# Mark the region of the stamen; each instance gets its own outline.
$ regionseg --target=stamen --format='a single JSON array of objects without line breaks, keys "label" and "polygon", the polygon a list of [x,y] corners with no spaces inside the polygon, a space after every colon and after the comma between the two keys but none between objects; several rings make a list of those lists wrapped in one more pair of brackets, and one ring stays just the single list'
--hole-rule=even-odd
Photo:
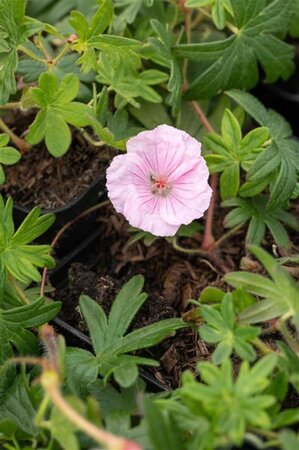
[{"label": "stamen", "polygon": [[165,177],[161,176],[155,177],[157,176],[151,175],[150,176],[150,180],[152,187],[152,193],[157,194],[162,196],[166,196],[167,194],[171,189],[171,187]]}]

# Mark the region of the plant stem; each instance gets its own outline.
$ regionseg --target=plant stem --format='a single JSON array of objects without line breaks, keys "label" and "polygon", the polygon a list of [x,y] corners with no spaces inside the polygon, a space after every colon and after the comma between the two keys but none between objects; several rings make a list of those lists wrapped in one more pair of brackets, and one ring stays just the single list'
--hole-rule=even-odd
[{"label": "plant stem", "polygon": [[287,323],[286,319],[280,319],[278,322],[278,328],[280,331],[285,340],[289,346],[294,352],[295,354],[299,355],[299,345],[294,338],[291,333],[287,325]]},{"label": "plant stem", "polygon": [[135,443],[116,436],[106,431],[99,428],[82,416],[69,405],[62,396],[58,386],[59,381],[56,372],[52,371],[45,371],[41,377],[41,383],[54,405],[77,427],[92,438],[101,445],[104,445],[106,449],[113,450],[141,450],[141,448]]},{"label": "plant stem", "polygon": [[47,61],[35,55],[36,54],[24,46],[19,44],[18,49],[19,50],[28,56],[32,59],[41,63],[47,65]]},{"label": "plant stem", "polygon": [[54,65],[57,64],[58,61],[67,53],[70,48],[71,44],[68,42],[67,41],[65,45],[62,49],[58,54],[52,61],[53,66]]},{"label": "plant stem", "polygon": [[19,285],[17,281],[13,275],[9,274],[8,277],[10,283],[13,287],[17,294],[24,304],[30,304],[30,302],[24,291]]},{"label": "plant stem", "polygon": [[23,154],[27,153],[31,148],[31,146],[25,142],[26,141],[20,138],[6,125],[4,121],[0,118],[0,129],[8,135],[13,143],[15,144],[19,151]]},{"label": "plant stem", "polygon": [[95,147],[101,147],[105,145],[105,142],[100,140],[101,141],[96,141],[90,136],[89,135],[84,129],[81,128],[79,129],[81,133],[88,143]]},{"label": "plant stem", "polygon": [[227,232],[223,234],[220,238],[215,241],[211,248],[211,250],[213,250],[218,247],[227,239],[231,236],[234,235],[235,232],[242,228],[243,224],[240,224],[232,228]]},{"label": "plant stem", "polygon": [[49,404],[50,398],[51,397],[47,394],[46,394],[43,399],[39,407],[35,417],[35,423],[37,427],[41,425],[43,423],[45,414]]},{"label": "plant stem", "polygon": [[230,271],[229,268],[224,265],[222,261],[218,258],[216,254],[211,254],[213,253],[208,252],[201,248],[194,248],[194,249],[181,246],[178,242],[176,237],[175,236],[172,240],[172,245],[174,249],[180,252],[191,255],[198,255],[214,264],[220,271],[224,273],[228,273]]},{"label": "plant stem", "polygon": [[277,440],[278,436],[279,435],[275,432],[269,430],[257,428],[253,427],[254,428],[250,428],[250,430],[257,434],[262,436],[268,439],[273,439]]},{"label": "plant stem", "polygon": [[[75,223],[79,220],[109,204],[111,202],[108,200],[106,200],[93,206],[89,208],[79,215],[72,220],[68,222],[61,228],[52,241],[51,244],[52,249],[55,247],[62,236],[66,231],[69,228]],[[43,296],[47,280],[48,269],[45,267],[43,271],[42,280],[40,290],[40,295]]]},{"label": "plant stem", "polygon": [[275,351],[271,349],[271,348],[258,338],[255,338],[252,342],[254,346],[264,354],[275,353]]},{"label": "plant stem", "polygon": [[[212,193],[211,201],[206,215],[206,219],[203,240],[201,246],[202,249],[207,250],[211,248],[215,244],[215,240],[213,234],[213,222],[215,206],[217,190],[218,182],[218,174],[212,174],[210,180],[210,184],[213,192]],[[215,131],[213,127],[205,114],[197,102],[193,100],[192,105],[194,110],[203,125],[210,134]]]},{"label": "plant stem", "polygon": [[8,110],[15,109],[20,109],[21,107],[21,103],[19,102],[10,102],[3,105],[0,105],[0,109]]},{"label": "plant stem", "polygon": [[206,218],[204,233],[203,240],[201,246],[201,248],[205,250],[209,250],[214,245],[215,241],[213,233],[213,224],[214,214],[216,199],[217,192],[218,178],[217,174],[213,174],[210,179],[210,183],[212,190],[212,195],[209,207],[207,211]]},{"label": "plant stem", "polygon": [[192,101],[192,105],[195,112],[199,118],[201,122],[206,129],[209,133],[215,132],[214,128],[213,127],[202,109],[196,101]]},{"label": "plant stem", "polygon": [[[212,195],[210,204],[208,210],[206,214],[206,219],[203,240],[201,246],[202,250],[209,250],[213,245],[215,241],[213,234],[213,222],[215,206],[216,194],[218,182],[218,178],[217,174],[213,174],[210,179],[210,182],[212,190]],[[196,101],[192,101],[192,106],[200,121],[209,133],[211,133],[215,131],[213,127],[204,112],[200,106]],[[183,0],[181,2],[182,8],[185,14],[185,26],[186,30],[187,42],[190,43],[191,39],[191,11],[185,8],[185,1]],[[183,91],[185,91],[188,87],[187,75],[188,59],[186,58],[183,63]]]}]

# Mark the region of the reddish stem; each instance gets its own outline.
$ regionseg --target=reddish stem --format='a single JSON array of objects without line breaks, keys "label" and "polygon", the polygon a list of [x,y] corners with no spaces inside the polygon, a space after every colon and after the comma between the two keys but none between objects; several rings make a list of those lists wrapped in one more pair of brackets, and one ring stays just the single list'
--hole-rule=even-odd
[{"label": "reddish stem", "polygon": [[213,222],[216,199],[217,192],[218,178],[217,174],[213,174],[210,179],[210,184],[213,191],[210,204],[208,210],[207,210],[205,226],[203,240],[201,246],[202,249],[207,250],[211,249],[214,245],[215,241],[213,234]]},{"label": "reddish stem", "polygon": [[[218,174],[213,174],[210,179],[210,184],[213,191],[210,204],[207,212],[206,217],[205,227],[203,239],[201,246],[202,250],[209,250],[214,244],[215,240],[213,234],[213,220],[216,201],[217,188],[218,182]],[[199,105],[196,101],[192,101],[192,105],[195,112],[203,125],[209,133],[215,132],[215,131],[205,114]]]}]

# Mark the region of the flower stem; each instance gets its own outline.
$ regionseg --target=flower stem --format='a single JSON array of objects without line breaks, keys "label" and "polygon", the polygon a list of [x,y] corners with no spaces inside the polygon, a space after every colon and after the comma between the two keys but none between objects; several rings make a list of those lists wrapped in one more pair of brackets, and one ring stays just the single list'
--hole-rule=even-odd
[{"label": "flower stem", "polygon": [[267,354],[271,353],[275,353],[275,351],[267,345],[264,342],[257,338],[255,338],[252,342],[259,351],[260,349],[260,352],[266,355]]},{"label": "flower stem", "polygon": [[[212,195],[211,200],[206,216],[206,220],[203,240],[201,246],[202,249],[207,250],[214,246],[215,240],[213,234],[213,222],[215,206],[216,196],[218,181],[218,174],[212,174],[210,180],[212,191]],[[194,110],[203,125],[210,134],[215,131],[213,127],[204,112],[196,101],[193,101],[192,104]]]},{"label": "flower stem", "polygon": [[58,384],[54,373],[47,371],[41,376],[41,383],[54,404],[71,422],[101,445],[104,445],[106,449],[113,450],[141,450],[141,448],[136,444],[114,435],[97,427],[82,416],[69,405],[62,396],[57,384]]},{"label": "flower stem", "polygon": [[206,129],[209,133],[215,132],[214,128],[213,127],[202,109],[196,101],[192,101],[192,106],[195,112],[199,118],[201,122]]},{"label": "flower stem", "polygon": [[32,59],[39,62],[40,63],[47,65],[47,61],[39,57],[33,52],[26,47],[22,45],[19,45],[18,47],[18,51],[19,50],[28,56]]},{"label": "flower stem", "polygon": [[204,259],[208,260],[209,261],[217,267],[220,271],[224,273],[228,273],[230,271],[228,267],[226,267],[225,263],[224,265],[221,259],[217,257],[216,253],[211,253],[201,248],[188,248],[181,246],[178,242],[176,237],[174,237],[171,242],[174,249],[180,252],[191,255],[198,255]]},{"label": "flower stem", "polygon": [[227,239],[231,236],[235,234],[235,232],[242,228],[243,224],[240,224],[232,228],[227,232],[223,234],[220,238],[215,241],[211,247],[211,250],[213,250],[218,247]]},{"label": "flower stem", "polygon": [[295,354],[299,355],[299,345],[296,341],[288,328],[286,319],[280,319],[278,322],[278,328],[280,331],[283,337],[289,346],[294,352]]},{"label": "flower stem", "polygon": [[95,147],[102,147],[106,144],[105,142],[100,140],[98,141],[94,140],[84,129],[81,128],[79,129],[82,135],[88,143]]},{"label": "flower stem", "polygon": [[71,44],[68,42],[66,42],[64,46],[58,54],[52,61],[53,66],[54,65],[57,64],[58,61],[67,53],[70,48]]},{"label": "flower stem", "polygon": [[[218,174],[213,174],[210,179],[210,182],[212,190],[212,195],[211,200],[206,216],[206,220],[203,240],[201,246],[202,250],[209,250],[213,245],[215,241],[213,234],[213,221],[214,215],[216,194],[218,182]],[[200,121],[209,133],[211,133],[215,131],[213,127],[204,112],[200,106],[197,101],[192,101],[192,106],[194,110]],[[187,42],[190,43],[191,39],[191,29],[192,25],[191,20],[191,12],[185,6],[185,1],[183,0],[181,2],[181,7],[185,14],[185,26],[186,30]],[[186,58],[183,63],[183,91],[187,90],[188,86],[187,75],[187,71],[188,61]]]},{"label": "flower stem", "polygon": [[0,109],[9,110],[13,109],[17,109],[21,108],[21,103],[19,102],[10,102],[3,105],[0,105]]},{"label": "flower stem", "polygon": [[25,142],[26,141],[20,138],[6,125],[4,121],[0,118],[0,129],[8,135],[13,143],[15,144],[19,151],[23,154],[27,153],[31,148],[31,146]]}]

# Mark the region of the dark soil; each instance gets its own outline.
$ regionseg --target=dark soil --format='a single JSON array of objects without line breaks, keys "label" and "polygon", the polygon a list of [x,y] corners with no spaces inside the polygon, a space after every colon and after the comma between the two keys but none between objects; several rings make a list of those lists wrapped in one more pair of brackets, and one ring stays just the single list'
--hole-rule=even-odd
[{"label": "dark soil", "polygon": [[18,164],[5,168],[6,177],[6,181],[1,189],[3,193],[12,197],[17,204],[28,207],[39,206],[45,209],[52,209],[63,206],[87,188],[93,180],[97,178],[107,167],[107,161],[110,159],[114,152],[106,147],[97,148],[91,147],[79,133],[74,133],[73,144],[67,153],[62,157],[57,159],[51,156],[43,145],[33,148],[30,152],[23,156],[21,160]]},{"label": "dark soil", "polygon": [[[63,300],[63,308],[60,317],[68,323],[83,332],[88,332],[78,310],[78,299],[82,293],[94,298],[104,309],[107,314],[115,297],[123,284],[135,274],[142,274],[145,278],[145,290],[149,296],[133,322],[133,328],[138,328],[166,318],[184,315],[191,309],[188,301],[192,298],[197,299],[202,289],[208,285],[224,287],[223,272],[210,260],[201,256],[187,256],[174,250],[171,245],[161,238],[148,247],[139,242],[129,247],[127,243],[132,234],[128,232],[127,222],[119,215],[115,213],[112,207],[108,205],[98,219],[99,225],[103,231],[97,241],[93,243],[91,253],[84,257],[85,265],[78,263],[72,264],[69,270],[68,287],[57,292],[56,297]],[[178,386],[182,372],[188,368],[193,368],[198,360],[210,358],[210,350],[206,344],[199,340],[196,331],[190,328],[179,332],[174,336],[163,341],[159,346],[142,351],[143,355],[159,360],[161,365],[158,369],[154,368],[150,369],[156,379],[166,387],[171,388]],[[239,267],[240,258],[245,255],[239,251],[240,245],[244,238],[244,232],[237,234],[235,241],[230,241],[222,252],[223,263],[229,271]],[[182,243],[186,246],[198,248],[202,236],[198,235],[191,239],[184,239]],[[223,217],[219,217],[219,227]]]},{"label": "dark soil", "polygon": [[[16,165],[5,167],[6,181],[1,187],[1,192],[13,198],[16,204],[28,207],[39,206],[44,209],[54,209],[63,206],[82,192],[105,170],[111,158],[115,155],[116,151],[106,146],[100,147],[94,147],[89,144],[79,131],[73,130],[73,136],[72,145],[65,155],[59,158],[55,158],[49,154],[43,142],[35,147],[22,157]],[[20,137],[24,134],[36,116],[31,112],[23,113],[14,111],[4,119]]]},{"label": "dark soil", "polygon": [[[148,294],[148,298],[134,320],[132,328],[138,328],[166,318],[183,316],[190,317],[192,308],[188,301],[199,297],[201,291],[208,285],[228,289],[223,279],[224,270],[233,271],[246,264],[246,269],[262,273],[262,267],[245,253],[244,246],[245,231],[239,231],[222,245],[216,257],[182,254],[172,248],[171,244],[162,239],[156,240],[149,248],[139,241],[129,247],[128,241],[132,235],[128,230],[128,224],[123,217],[115,213],[111,205],[104,208],[98,218],[98,225],[102,231],[90,250],[83,257],[84,264],[76,263],[69,268],[68,287],[56,292],[56,298],[63,300],[62,319],[82,332],[87,333],[86,327],[78,310],[78,300],[81,293],[86,294],[95,299],[104,309],[107,314],[115,297],[123,284],[135,274],[142,274],[145,278],[145,290]],[[212,348],[199,339],[195,329],[190,328],[179,332],[153,348],[144,350],[141,354],[160,361],[160,367],[147,369],[162,384],[167,388],[174,388],[179,385],[182,372],[189,368],[194,368],[198,360],[209,360]],[[183,238],[181,244],[189,248],[198,248],[202,237],[199,233],[191,238]],[[223,228],[223,219],[226,211],[222,209],[216,211],[215,230],[221,235]],[[273,246],[273,242],[268,236],[262,244],[271,252],[272,248],[282,256],[281,250]],[[299,237],[295,232],[292,237],[294,244],[292,253],[299,253]],[[294,213],[299,216],[299,205],[295,205]],[[295,267],[289,267],[290,272],[296,276]],[[267,336],[266,341],[271,344],[273,338]],[[242,259],[245,255],[247,260]]]}]

